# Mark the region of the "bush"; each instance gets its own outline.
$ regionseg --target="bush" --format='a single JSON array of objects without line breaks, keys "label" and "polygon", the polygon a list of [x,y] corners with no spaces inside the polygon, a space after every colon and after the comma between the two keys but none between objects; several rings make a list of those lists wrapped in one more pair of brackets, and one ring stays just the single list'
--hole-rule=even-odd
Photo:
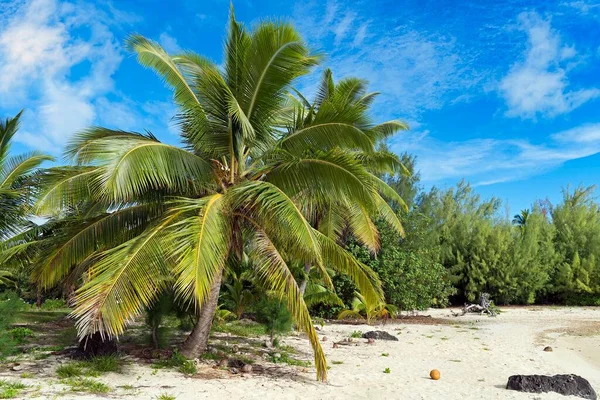
[{"label": "bush", "polygon": [[285,333],[291,330],[292,322],[292,318],[290,313],[285,305],[282,301],[265,296],[257,303],[255,312],[257,320],[265,325],[267,332],[270,336],[272,342],[276,335]]},{"label": "bush", "polygon": [[35,336],[34,335],[34,333],[31,329],[20,327],[19,328],[15,328],[10,330],[8,333],[11,338],[18,344],[22,344],[25,343],[27,338]]},{"label": "bush", "polygon": [[68,308],[67,304],[66,303],[63,299],[47,299],[42,303],[41,308],[42,310],[47,311],[53,311],[55,310]]},{"label": "bush", "polygon": [[[24,309],[25,303],[18,297],[16,292],[12,291],[7,291],[0,294],[0,357],[14,354],[16,351],[17,340],[12,336],[9,330],[10,327],[14,322],[18,311]],[[18,331],[17,336],[23,333],[22,331]]]}]

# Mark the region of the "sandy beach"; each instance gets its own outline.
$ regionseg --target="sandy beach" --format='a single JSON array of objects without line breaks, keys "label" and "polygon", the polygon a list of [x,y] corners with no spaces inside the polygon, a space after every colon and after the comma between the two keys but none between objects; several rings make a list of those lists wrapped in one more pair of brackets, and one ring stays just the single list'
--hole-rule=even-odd
[{"label": "sandy beach", "polygon": [[[52,373],[56,360],[44,360],[38,377],[20,381],[39,388],[35,394],[40,399],[65,398],[97,399],[104,398],[152,399],[167,393],[178,399],[427,399],[565,399],[559,394],[528,394],[505,390],[507,379],[512,374],[549,374],[574,373],[588,379],[597,392],[600,388],[600,308],[519,307],[503,309],[497,318],[475,315],[452,317],[450,310],[430,310],[422,314],[446,320],[439,324],[394,323],[381,326],[326,324],[319,333],[327,338],[323,343],[330,368],[328,383],[316,383],[314,369],[263,362],[264,372],[232,375],[227,371],[218,370],[208,362],[201,364],[197,376],[187,377],[176,371],[156,370],[138,363],[128,363],[121,374],[110,373],[97,379],[111,386],[111,392],[103,396],[68,394]],[[384,330],[399,338],[398,342],[377,340],[374,344],[367,344],[365,339],[355,339],[352,344],[333,348],[333,343],[349,337],[356,331],[374,330]],[[311,350],[307,340],[299,336],[286,336],[281,343],[296,349],[298,358],[312,360]],[[433,368],[442,372],[440,381],[430,380],[429,373]],[[2,372],[2,379],[18,379],[18,373]],[[552,346],[553,352],[543,352],[544,346]],[[228,337],[223,336],[219,342],[226,344]]]}]

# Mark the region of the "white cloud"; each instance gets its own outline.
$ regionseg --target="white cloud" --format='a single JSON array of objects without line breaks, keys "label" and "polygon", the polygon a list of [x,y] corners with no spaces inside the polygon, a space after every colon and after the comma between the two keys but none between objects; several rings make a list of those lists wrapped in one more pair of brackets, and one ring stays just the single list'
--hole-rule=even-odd
[{"label": "white cloud", "polygon": [[367,27],[368,29],[369,22],[365,22],[360,26],[356,32],[356,34],[353,41],[353,46],[356,47],[360,46],[363,42],[365,38],[367,35]]},{"label": "white cloud", "polygon": [[[5,28],[0,31],[0,107],[13,107],[24,104],[33,109],[37,119],[26,126],[16,139],[29,146],[57,153],[73,133],[91,124],[97,116],[95,101],[111,91],[114,85],[112,77],[122,59],[121,51],[115,38],[103,21],[102,14],[85,6],[76,7],[69,3],[62,3],[52,0],[34,0],[23,5],[4,21]],[[73,68],[80,68],[80,78],[71,79]],[[33,141],[30,132],[36,132],[37,140]],[[72,32],[79,31],[86,39]]]},{"label": "white cloud", "polygon": [[405,132],[392,139],[391,148],[395,152],[407,151],[418,156],[417,165],[420,169],[423,182],[434,183],[446,180],[453,180],[465,178],[472,181],[477,185],[485,185],[522,179],[553,169],[568,161],[590,156],[600,152],[600,123],[580,126],[551,135],[550,140],[543,144],[533,143],[526,139],[478,139],[450,142],[443,142],[418,132]]},{"label": "white cloud", "polygon": [[167,52],[168,53],[172,54],[173,53],[177,53],[181,51],[181,48],[178,43],[176,39],[167,33],[165,32],[164,32],[160,34],[159,38],[159,42],[161,45]]},{"label": "white cloud", "polygon": [[[322,4],[303,2],[295,8],[294,21],[311,45],[316,48],[333,47],[327,54],[325,65],[332,68],[335,80],[348,75],[367,79],[370,83],[370,90],[382,92],[375,112],[382,118],[416,118],[424,112],[440,108],[481,83],[481,77],[471,68],[463,50],[452,36],[426,31],[403,20],[386,19],[384,26],[382,21],[375,24],[342,3],[330,0],[323,11]],[[309,93],[314,88],[303,88]]]},{"label": "white cloud", "polygon": [[524,59],[513,64],[508,73],[500,83],[499,88],[508,105],[507,115],[533,119],[538,113],[552,116],[567,113],[594,98],[600,96],[600,90],[596,88],[572,89],[568,77],[569,69],[577,58],[577,53],[574,47],[564,45],[559,34],[552,29],[549,21],[543,19],[535,13],[522,13],[519,17],[519,29],[527,33],[528,37],[528,46]]},{"label": "white cloud", "polygon": [[[116,90],[113,76],[123,59],[124,51],[110,28],[138,22],[139,17],[117,10],[108,3],[103,9],[84,3],[73,3],[56,0],[34,0],[15,3],[9,8],[5,8],[0,18],[0,109],[4,113],[27,106],[28,111],[24,114],[23,127],[15,139],[28,147],[40,149],[58,155],[67,141],[74,133],[91,125],[102,125],[114,128],[139,131],[149,129],[156,133],[167,130],[174,133],[176,129],[169,120],[175,113],[173,102],[135,102]],[[165,33],[160,39],[169,51],[174,51],[178,48],[176,40]]]}]

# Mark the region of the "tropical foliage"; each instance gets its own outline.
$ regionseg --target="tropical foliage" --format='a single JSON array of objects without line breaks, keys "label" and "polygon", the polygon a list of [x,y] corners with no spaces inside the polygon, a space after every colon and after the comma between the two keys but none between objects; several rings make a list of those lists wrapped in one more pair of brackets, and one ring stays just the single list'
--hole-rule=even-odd
[{"label": "tropical foliage", "polygon": [[[263,22],[250,32],[231,14],[223,69],[196,53],[167,54],[160,45],[136,34],[126,42],[141,64],[155,71],[172,90],[178,107],[183,148],[163,143],[150,133],[127,132],[95,127],[77,134],[64,152],[72,165],[48,169],[44,175],[44,184],[37,203],[37,212],[52,218],[47,227],[53,234],[15,244],[13,253],[27,250],[36,254],[34,278],[44,288],[70,281],[79,286],[73,297],[74,312],[81,337],[97,333],[110,337],[121,335],[129,322],[156,301],[161,293],[172,289],[177,299],[199,312],[198,323],[181,350],[189,358],[204,351],[217,305],[223,274],[247,258],[258,286],[286,304],[298,327],[306,331],[314,349],[318,379],[326,379],[325,359],[302,294],[289,266],[296,263],[313,266],[326,287],[332,287],[327,267],[350,276],[364,297],[376,301],[383,296],[378,276],[339,245],[333,233],[345,226],[374,252],[378,247],[378,233],[370,217],[382,216],[401,233],[401,224],[385,199],[403,202],[373,171],[395,173],[400,163],[394,155],[379,156],[375,149],[376,143],[406,125],[393,121],[375,126],[366,113],[375,95],[366,93],[364,82],[347,78],[335,86],[330,73],[326,73],[317,100],[311,106],[290,96],[291,84],[320,61],[320,55],[312,54],[292,26],[282,22]],[[332,211],[344,209],[325,233],[318,229],[310,209]],[[227,290],[239,297],[242,288],[233,286]]]}]

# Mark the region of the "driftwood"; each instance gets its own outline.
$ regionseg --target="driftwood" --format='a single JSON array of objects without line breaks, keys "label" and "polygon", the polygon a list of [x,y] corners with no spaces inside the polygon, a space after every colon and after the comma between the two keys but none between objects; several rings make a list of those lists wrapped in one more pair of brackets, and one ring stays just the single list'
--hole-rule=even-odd
[{"label": "driftwood", "polygon": [[472,313],[487,314],[490,316],[495,317],[497,314],[491,306],[490,294],[486,293],[482,293],[480,297],[478,304],[467,304],[466,302],[461,312],[463,313],[456,313],[452,312],[455,317],[464,315],[468,313]]}]

